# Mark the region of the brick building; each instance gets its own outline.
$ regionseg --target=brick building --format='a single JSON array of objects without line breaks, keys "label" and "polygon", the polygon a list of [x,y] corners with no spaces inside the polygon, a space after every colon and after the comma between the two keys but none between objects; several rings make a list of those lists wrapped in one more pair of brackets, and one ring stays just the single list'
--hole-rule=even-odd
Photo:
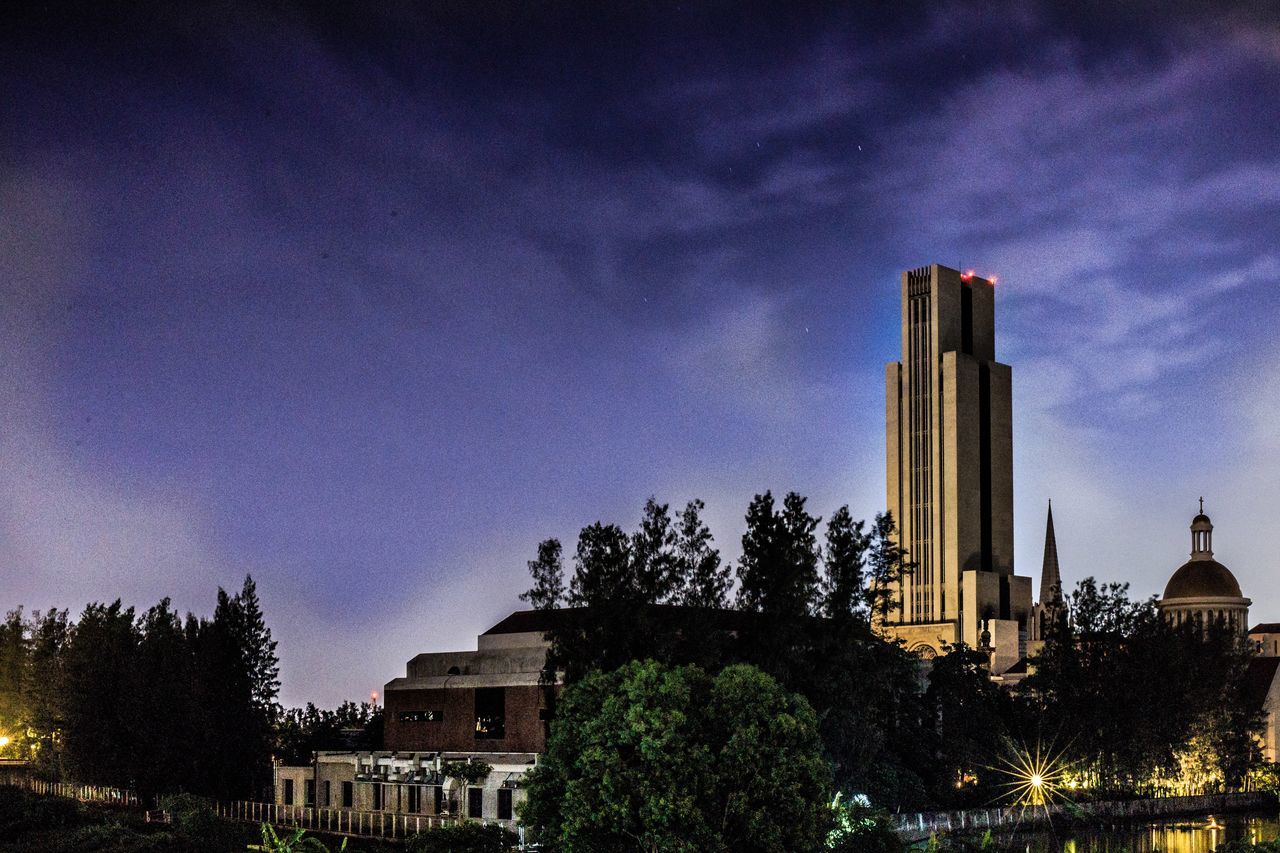
[{"label": "brick building", "polygon": [[[309,767],[278,766],[275,771],[275,800],[278,804],[430,816],[462,816],[502,822],[514,821],[516,807],[524,798],[519,784],[545,747],[549,717],[547,698],[558,687],[541,683],[548,644],[545,634],[558,619],[572,618],[573,610],[515,612],[478,637],[476,650],[419,654],[407,663],[405,676],[387,683],[384,693],[384,749],[379,751],[318,751]],[[442,774],[448,762],[480,761],[494,768],[483,782],[467,789],[463,803],[462,785]]]}]

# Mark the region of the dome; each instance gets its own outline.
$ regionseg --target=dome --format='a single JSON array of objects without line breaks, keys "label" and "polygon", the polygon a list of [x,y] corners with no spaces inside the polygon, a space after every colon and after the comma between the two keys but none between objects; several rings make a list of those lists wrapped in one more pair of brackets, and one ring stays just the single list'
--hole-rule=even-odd
[{"label": "dome", "polygon": [[1217,561],[1211,559],[1197,558],[1187,562],[1172,575],[1165,589],[1163,600],[1176,599],[1211,598],[1243,598],[1240,586],[1229,569]]}]

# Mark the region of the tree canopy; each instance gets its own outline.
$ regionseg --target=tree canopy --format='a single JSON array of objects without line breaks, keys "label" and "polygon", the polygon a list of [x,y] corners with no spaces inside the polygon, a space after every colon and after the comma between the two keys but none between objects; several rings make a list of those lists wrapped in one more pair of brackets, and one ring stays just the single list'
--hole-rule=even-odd
[{"label": "tree canopy", "polygon": [[824,801],[831,782],[813,711],[804,699],[786,691],[775,680],[751,666],[733,665],[712,676],[696,666],[674,667],[649,661],[629,663],[610,673],[595,672],[565,690],[545,757],[526,778],[529,798],[522,816],[527,824],[541,829],[540,838],[554,849],[569,851],[620,850],[659,851],[782,851],[819,849],[829,828],[830,812]]}]

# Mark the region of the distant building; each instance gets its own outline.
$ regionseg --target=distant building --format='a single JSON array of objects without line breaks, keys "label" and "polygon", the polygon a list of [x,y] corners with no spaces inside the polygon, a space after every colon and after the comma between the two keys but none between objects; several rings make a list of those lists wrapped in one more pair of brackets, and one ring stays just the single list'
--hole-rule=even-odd
[{"label": "distant building", "polygon": [[1173,574],[1167,584],[1163,596],[1157,603],[1163,615],[1176,625],[1191,622],[1201,625],[1217,622],[1232,625],[1243,637],[1248,629],[1248,611],[1251,601],[1243,596],[1240,586],[1230,570],[1215,559],[1212,544],[1213,524],[1203,510],[1202,498],[1199,513],[1193,518],[1191,526],[1192,544],[1190,559]]},{"label": "distant building", "polygon": [[902,360],[886,366],[887,503],[899,527],[899,541],[916,570],[902,580],[897,610],[880,628],[923,657],[930,657],[959,642],[991,650],[991,674],[998,676],[1016,668],[1025,657],[1032,606],[1031,578],[1014,575],[1011,369],[995,360],[994,281],[935,264],[901,274],[901,326]]},{"label": "distant building", "polygon": [[1039,600],[1032,609],[1029,631],[1028,656],[1035,657],[1043,648],[1046,635],[1053,622],[1065,608],[1052,512],[1052,506],[1050,501],[1047,517],[1043,562],[1039,593]]},{"label": "distant building", "polygon": [[[275,799],[278,804],[429,816],[448,815],[511,823],[524,796],[519,784],[545,747],[549,713],[549,691],[558,689],[559,677],[550,685],[541,684],[551,624],[572,610],[515,612],[478,637],[476,650],[419,654],[407,663],[406,675],[387,683],[384,693],[384,749],[379,751],[328,751],[316,753],[311,767],[276,767]],[[483,783],[469,788],[463,803],[461,789],[441,774],[445,764],[457,761],[485,762],[494,768]]]}]

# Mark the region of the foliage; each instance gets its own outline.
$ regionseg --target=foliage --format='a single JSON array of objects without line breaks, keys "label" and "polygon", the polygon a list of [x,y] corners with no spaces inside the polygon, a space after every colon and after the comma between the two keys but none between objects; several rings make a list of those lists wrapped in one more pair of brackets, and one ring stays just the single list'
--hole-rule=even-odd
[{"label": "foliage", "polygon": [[[874,610],[890,600],[877,586],[894,587],[908,563],[894,543],[895,528],[891,515],[880,515],[872,525],[853,521],[846,506],[834,512],[821,543],[817,534],[821,522],[806,511],[804,497],[789,493],[778,508],[768,491],[752,500],[743,537],[743,557],[737,567],[739,612],[723,610],[732,568],[722,564],[709,530],[701,519],[702,501],[690,501],[677,521],[670,520],[667,506],[651,498],[646,504],[639,529],[630,535],[615,525],[593,524],[580,531],[567,603],[581,609],[566,610],[552,629],[548,673],[562,671],[570,684],[597,670],[613,670],[634,660],[652,659],[671,666],[693,664],[713,672],[736,661],[755,665],[807,699],[817,713],[821,735],[840,786],[869,792],[880,802],[913,803],[925,800],[925,776],[934,756],[920,744],[925,711],[919,695],[918,662],[895,644],[885,642],[871,629]],[[549,583],[538,574],[548,563],[545,542],[530,565],[536,590]],[[692,611],[654,606],[675,603],[692,607]]]},{"label": "foliage", "polygon": [[[267,823],[261,823],[261,844],[249,844],[246,849],[266,853],[305,853],[305,851],[317,851],[317,853],[329,853],[329,848],[315,836],[307,836],[305,828],[298,827],[283,835],[279,834],[273,826]],[[337,851],[344,851],[348,845],[345,837]]]},{"label": "foliage", "polygon": [[252,578],[247,577],[240,592],[233,596],[220,589],[213,619],[180,618],[166,598],[140,615],[120,602],[89,604],[74,622],[65,611],[53,610],[24,619],[20,610],[12,612],[0,628],[0,728],[14,740],[4,754],[31,760],[42,776],[137,790],[144,800],[162,791],[187,790],[230,799],[264,793],[269,787],[271,751],[278,685],[275,645],[263,616]]},{"label": "foliage", "polygon": [[563,578],[562,547],[560,541],[553,538],[539,543],[536,559],[528,562],[528,568],[534,584],[532,588],[518,597],[522,600],[528,601],[534,609],[548,609],[558,607],[565,595]]},{"label": "foliage", "polygon": [[516,834],[495,824],[485,825],[475,822],[465,822],[451,826],[434,829],[411,837],[405,844],[406,853],[504,853],[515,848],[519,838]]},{"label": "foliage", "polygon": [[859,796],[846,800],[838,795],[832,804],[834,826],[826,837],[826,849],[838,853],[904,853],[906,847],[892,826],[887,814],[872,808],[866,798]]},{"label": "foliage", "polygon": [[[320,709],[310,702],[303,708],[288,709],[279,716],[275,725],[275,757],[284,764],[294,766],[309,764],[313,752],[328,749],[380,749],[382,744],[383,708],[366,702],[356,703],[347,700],[334,710]],[[354,740],[347,738],[350,731],[359,731]]]},{"label": "foliage", "polygon": [[1203,630],[1192,624],[1174,626],[1160,615],[1152,600],[1130,601],[1126,584],[1101,585],[1087,577],[1068,598],[1068,606],[1050,626],[1043,652],[1035,662],[1036,672],[1023,683],[1030,713],[1067,748],[1071,762],[1081,768],[1084,784],[1101,790],[1134,791],[1164,779],[1171,785],[1182,784],[1238,786],[1259,758],[1253,735],[1260,721],[1248,709],[1243,693],[1249,657],[1244,645],[1229,626],[1212,623]]},{"label": "foliage", "polygon": [[610,673],[593,673],[565,690],[544,760],[526,777],[529,797],[522,814],[525,824],[540,827],[543,842],[564,850],[816,850],[828,830],[831,816],[823,800],[830,778],[817,733],[817,720],[807,703],[752,666],[732,665],[714,677],[695,666],[671,667],[650,661],[630,663]]},{"label": "foliage", "polygon": [[477,785],[487,778],[492,771],[492,766],[482,761],[450,761],[444,763],[441,768],[441,773],[444,777],[457,780],[469,786]]}]

